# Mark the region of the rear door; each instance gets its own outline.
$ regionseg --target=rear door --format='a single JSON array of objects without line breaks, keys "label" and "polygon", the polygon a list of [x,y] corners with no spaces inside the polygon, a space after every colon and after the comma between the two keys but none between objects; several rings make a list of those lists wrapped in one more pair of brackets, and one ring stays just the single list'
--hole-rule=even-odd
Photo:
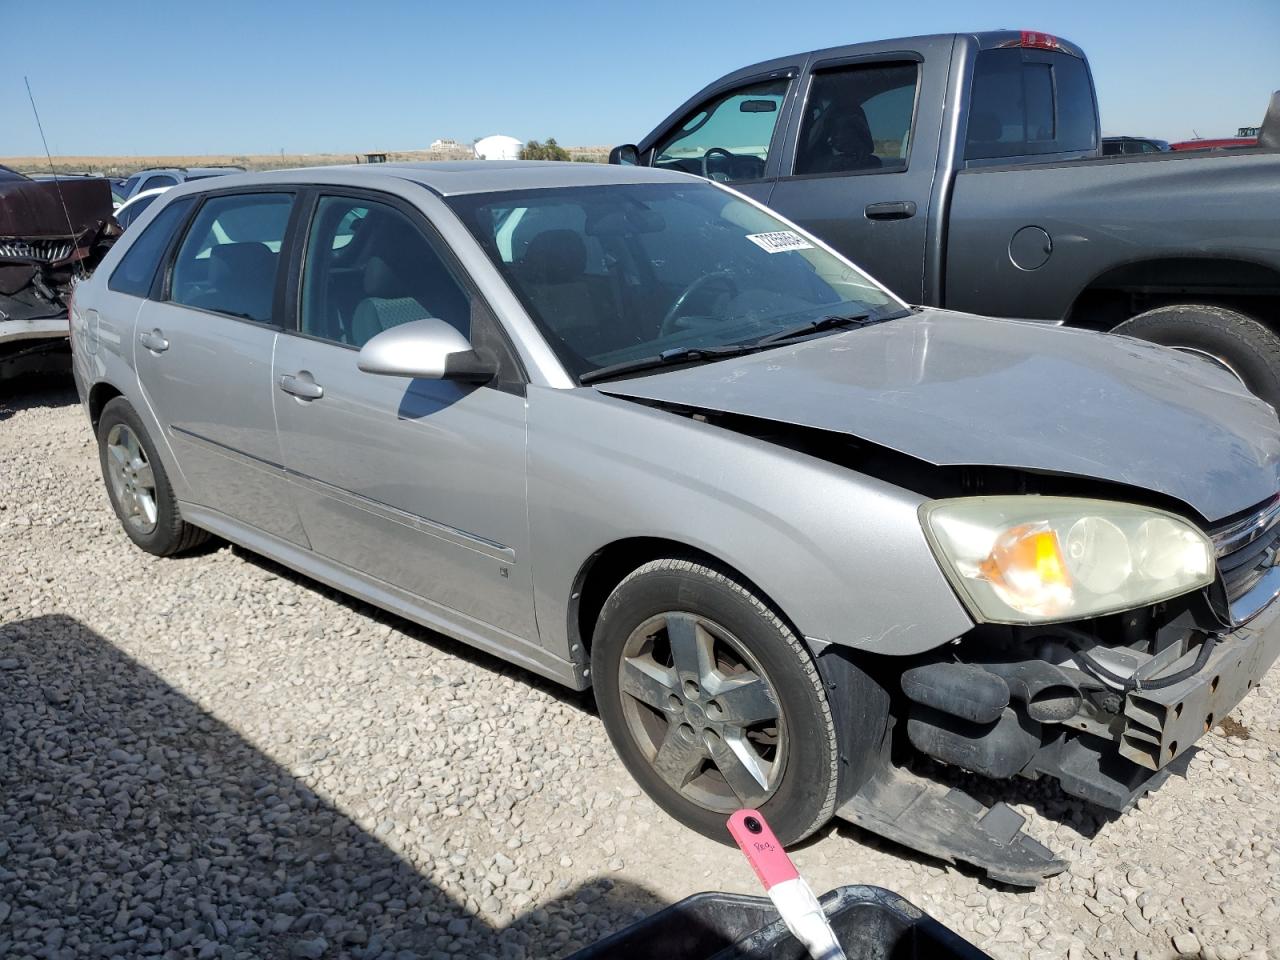
[{"label": "rear door", "polygon": [[739,78],[708,93],[657,134],[650,137],[642,149],[642,161],[656,167],[690,173],[727,184],[767,204],[777,175],[787,111],[798,70],[784,69],[751,78]]},{"label": "rear door", "polygon": [[209,195],[191,218],[155,300],[146,300],[137,317],[134,353],[141,389],[174,453],[194,505],[295,543],[306,543],[281,469],[272,404],[271,366],[283,296],[283,246],[295,200],[293,191],[274,189]]},{"label": "rear door", "polygon": [[[413,206],[386,194],[326,188],[317,191],[302,253],[296,327],[280,334],[271,381],[282,456],[311,546],[316,553],[406,594],[450,626],[517,649],[521,641],[536,643],[525,489],[525,403],[523,385],[493,317],[429,224]],[[399,323],[435,316],[455,326],[479,348],[494,352],[504,373],[486,385],[374,375],[357,369],[358,350],[374,335]]]},{"label": "rear door", "polygon": [[807,78],[801,105],[792,118],[787,152],[781,157],[781,173],[769,202],[776,210],[822,238],[908,302],[919,303],[923,298],[930,199],[938,160],[936,149],[942,120],[943,98],[937,95],[922,97],[920,92],[947,90],[951,46],[945,40],[914,50],[864,54],[857,57],[814,61]]}]

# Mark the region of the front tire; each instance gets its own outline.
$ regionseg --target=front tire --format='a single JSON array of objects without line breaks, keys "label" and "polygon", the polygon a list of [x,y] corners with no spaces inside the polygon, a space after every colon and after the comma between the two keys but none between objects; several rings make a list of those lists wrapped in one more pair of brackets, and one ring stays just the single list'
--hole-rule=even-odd
[{"label": "front tire", "polygon": [[208,533],[182,520],[166,473],[153,444],[136,412],[124,398],[116,397],[106,404],[99,419],[98,436],[101,469],[109,498],[125,532],[137,546],[157,556],[169,556],[194,547],[208,538]]},{"label": "front tire", "polygon": [[1229,370],[1253,393],[1280,411],[1280,338],[1258,320],[1235,310],[1209,305],[1173,305],[1158,308],[1138,315],[1118,325],[1112,332],[1130,336],[1204,356]]},{"label": "front tire", "polygon": [[803,645],[778,614],[746,586],[722,572],[693,561],[670,558],[648,562],[622,581],[604,604],[593,637],[592,668],[597,708],[623,764],[643,789],[676,820],[710,838],[729,844],[726,820],[737,808],[752,807],[761,810],[784,845],[797,842],[829,822],[835,807],[838,783],[838,734],[817,668]]}]

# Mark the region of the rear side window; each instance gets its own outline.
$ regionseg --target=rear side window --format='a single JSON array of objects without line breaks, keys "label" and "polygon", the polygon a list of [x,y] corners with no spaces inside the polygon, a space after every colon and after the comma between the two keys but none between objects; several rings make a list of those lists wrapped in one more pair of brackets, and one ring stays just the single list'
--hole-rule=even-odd
[{"label": "rear side window", "polygon": [[293,202],[292,194],[258,193],[212,197],[200,208],[180,246],[174,262],[170,298],[176,303],[263,323],[273,323],[273,305],[278,264]]},{"label": "rear side window", "polygon": [[126,229],[134,221],[162,195],[155,194],[150,196],[140,198],[116,214],[116,221],[122,229]]},{"label": "rear side window", "polygon": [[125,252],[120,262],[110,276],[107,286],[111,291],[143,297],[148,295],[162,258],[179,226],[183,221],[194,200],[190,197],[183,197],[176,200],[160,211]]},{"label": "rear side window", "polygon": [[146,180],[139,192],[143,190],[167,186],[172,186],[177,184],[177,179],[169,175],[153,176]]},{"label": "rear side window", "polygon": [[856,172],[890,172],[906,169],[912,129],[919,67],[916,63],[866,65],[827,70],[814,74],[797,147],[794,171],[795,175]]},{"label": "rear side window", "polygon": [[1095,105],[1087,67],[1083,60],[1067,54],[1017,48],[981,51],[976,59],[965,156],[968,160],[1094,150],[1096,146]]}]

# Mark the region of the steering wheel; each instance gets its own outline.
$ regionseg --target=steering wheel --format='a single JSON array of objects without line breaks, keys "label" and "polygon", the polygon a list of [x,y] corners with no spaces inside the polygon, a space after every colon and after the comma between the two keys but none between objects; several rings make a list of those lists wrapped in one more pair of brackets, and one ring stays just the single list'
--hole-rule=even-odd
[{"label": "steering wheel", "polygon": [[716,147],[711,147],[706,151],[701,159],[701,164],[702,176],[707,179],[711,179],[726,183],[730,178],[728,174],[721,172],[719,174],[711,173],[709,170],[708,160],[714,155],[726,157],[730,160],[736,159],[735,154],[724,148]]},{"label": "steering wheel", "polygon": [[716,271],[695,278],[676,299],[663,318],[660,329],[660,334],[665,336],[678,332],[677,323],[687,302],[705,287],[715,283],[722,285],[731,295],[737,293],[738,289],[736,281],[728,271]]}]

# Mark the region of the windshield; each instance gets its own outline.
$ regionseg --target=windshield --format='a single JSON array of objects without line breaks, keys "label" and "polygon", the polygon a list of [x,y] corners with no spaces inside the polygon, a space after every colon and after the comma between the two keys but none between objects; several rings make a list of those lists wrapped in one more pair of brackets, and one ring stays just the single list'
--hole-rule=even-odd
[{"label": "windshield", "polygon": [[595,370],[671,351],[752,344],[772,334],[833,315],[867,315],[879,318],[906,313],[901,303],[852,266],[824,250],[759,208],[709,184],[616,184],[453,197],[448,202],[484,248],[570,373],[577,377]]}]

